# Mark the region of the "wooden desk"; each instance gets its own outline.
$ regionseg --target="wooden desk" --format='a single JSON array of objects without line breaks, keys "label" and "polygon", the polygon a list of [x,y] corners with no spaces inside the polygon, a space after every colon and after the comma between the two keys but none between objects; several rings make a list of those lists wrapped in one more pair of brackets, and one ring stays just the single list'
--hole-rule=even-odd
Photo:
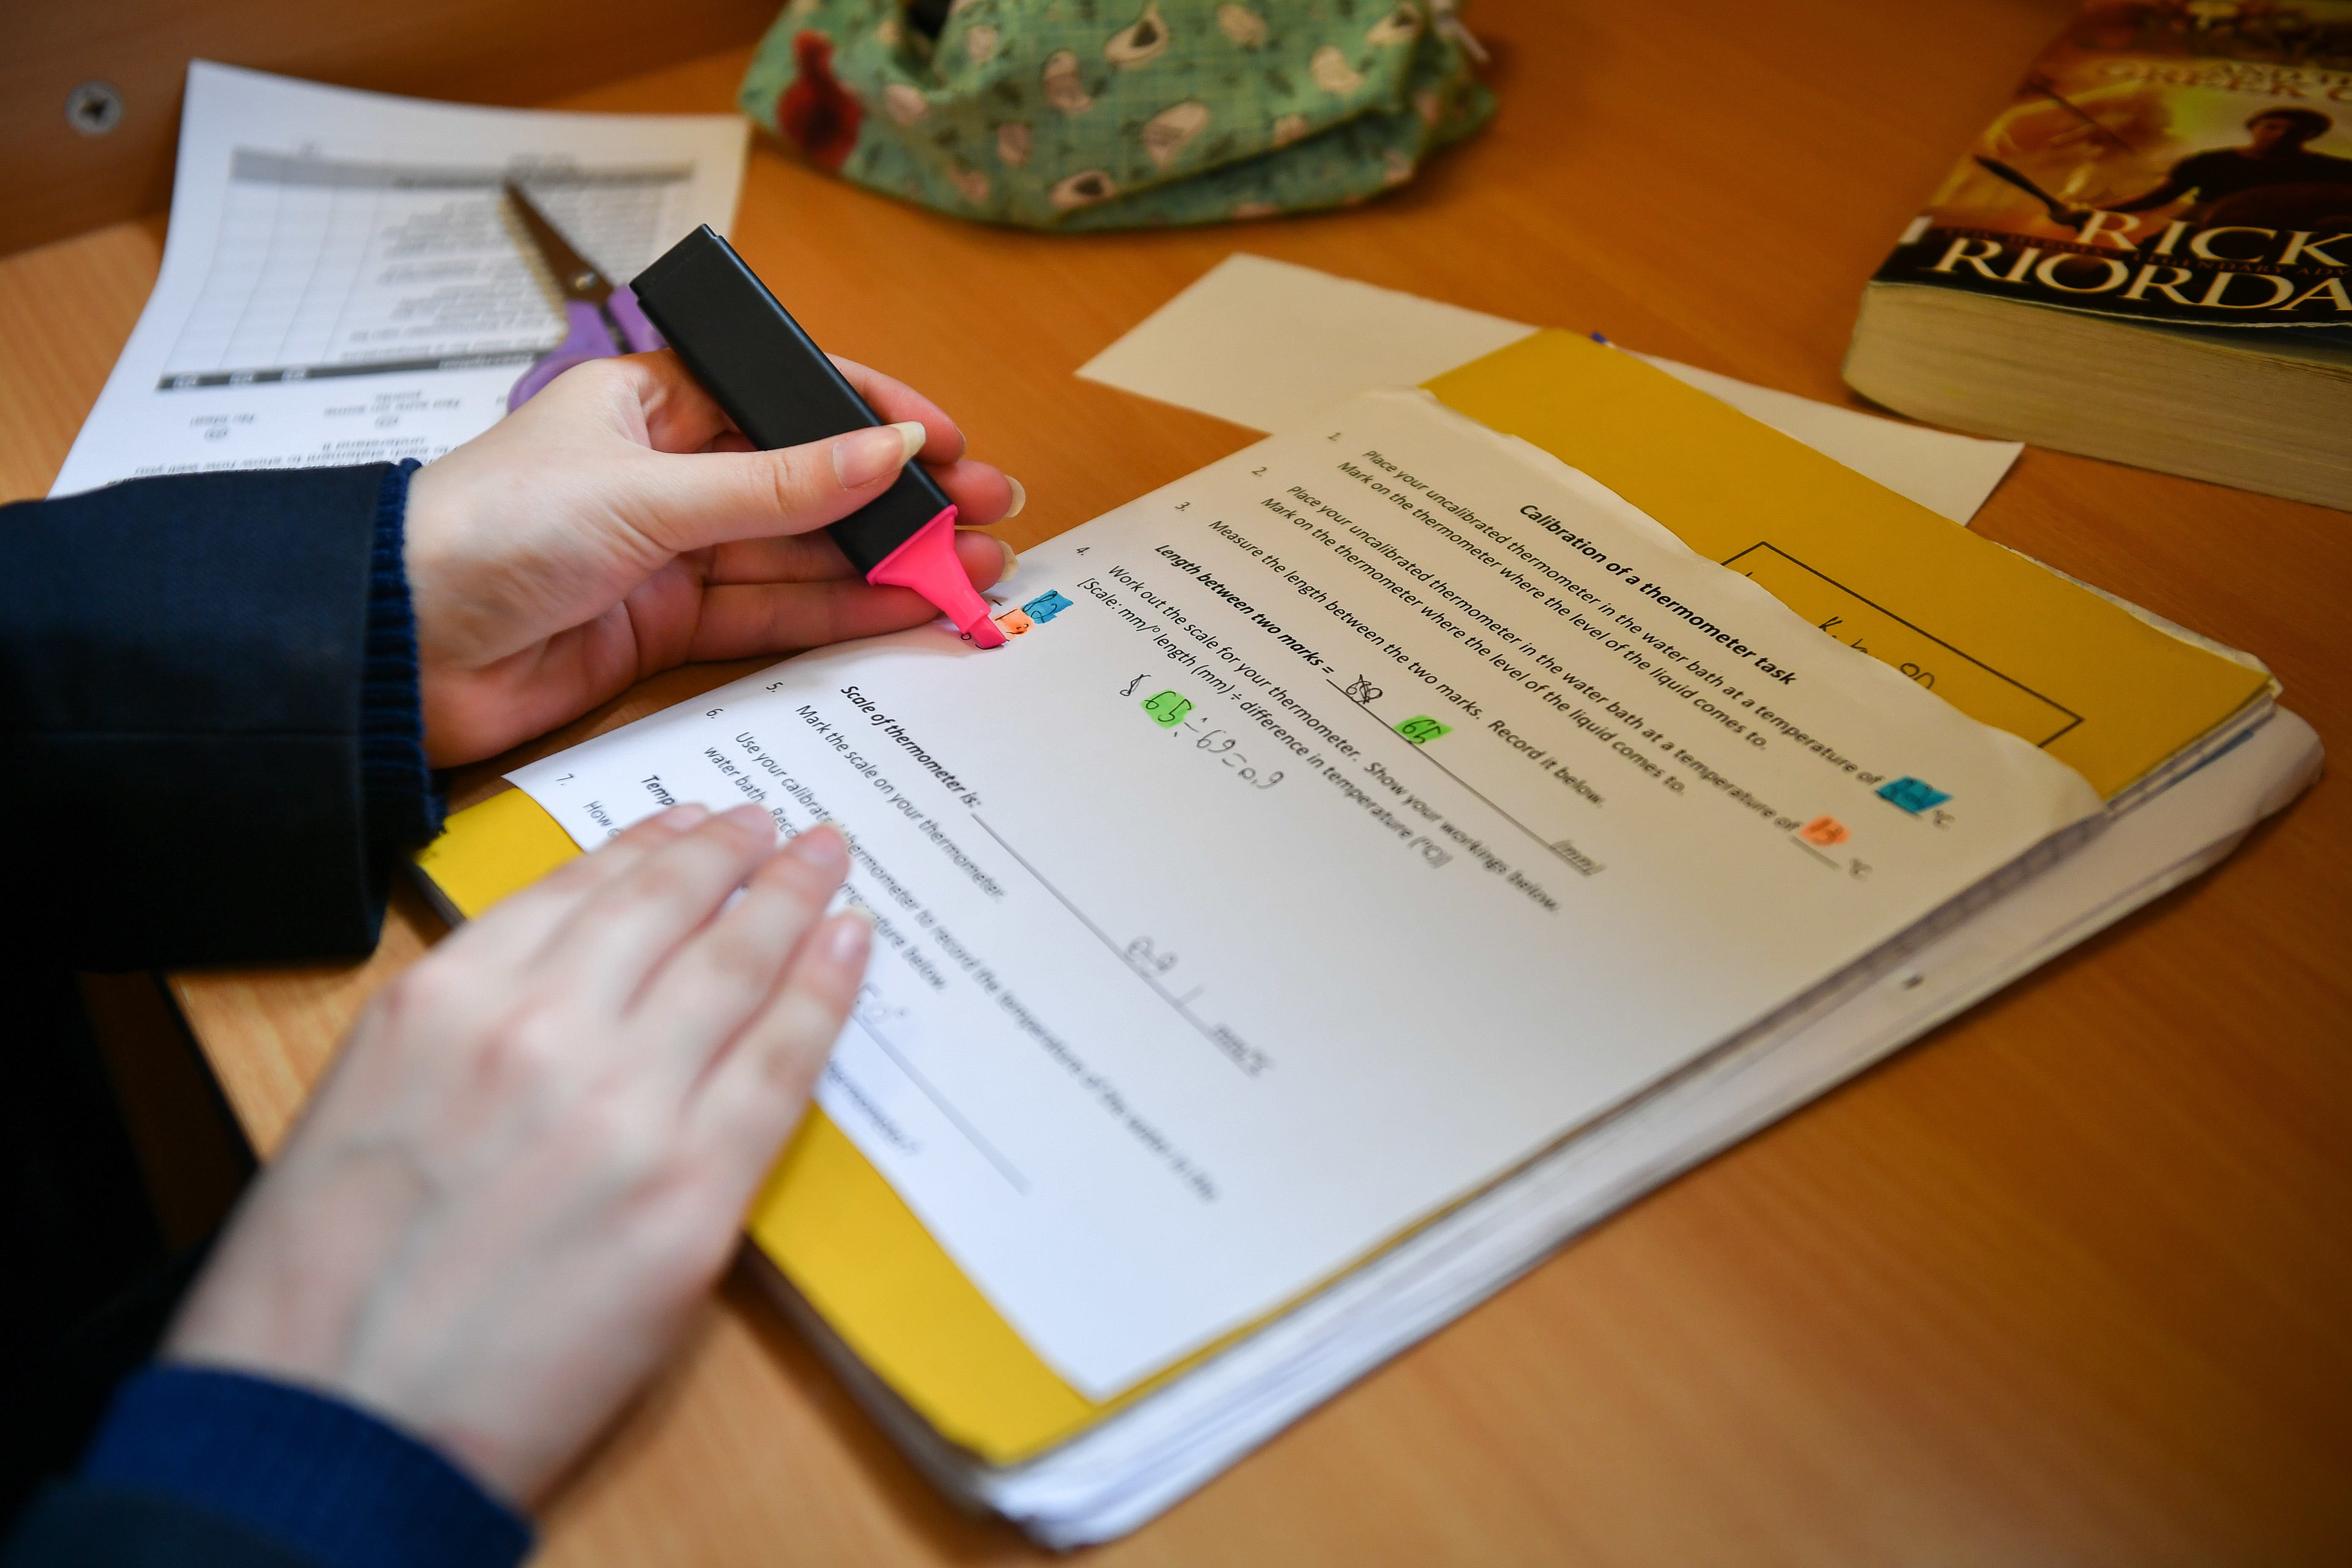
[{"label": "wooden desk", "polygon": [[[1103,1563],[2341,1562],[2352,1542],[2352,797],[2331,780],[2206,880],[2170,897],[1850,1086],[1652,1197],[1314,1415],[1170,1516],[1099,1555]],[[761,143],[743,195],[739,242],[824,341],[929,389],[1032,493],[1013,542],[1040,540],[1240,446],[1244,432],[1074,380],[1073,368],[1236,247],[1520,318],[1585,329],[1759,382],[1831,400],[1862,280],[2069,7],[2058,0],[1892,8],[1864,0],[1649,6],[1480,0],[1471,18],[1497,48],[1500,119],[1403,194],[1349,214],[1234,228],[1063,240],[957,225],[815,176]],[[589,1462],[548,1521],[548,1562],[567,1564],[1012,1562],[1038,1556],[1003,1526],[960,1518],[924,1486],[780,1323],[742,1289],[730,1287],[675,1371]],[[2272,661],[2293,705],[2335,741],[2352,734],[2352,516],[2033,451],[1981,514],[1980,531]],[[43,489],[135,316],[157,262],[162,224],[145,221],[0,261],[0,495]],[[358,1001],[432,939],[434,922],[404,899],[375,959],[359,968],[179,976],[175,989],[256,1144],[273,1143]],[[724,109],[745,56],[735,51],[566,101],[605,109]],[[736,671],[704,668],[665,677],[559,739],[683,697]]]}]

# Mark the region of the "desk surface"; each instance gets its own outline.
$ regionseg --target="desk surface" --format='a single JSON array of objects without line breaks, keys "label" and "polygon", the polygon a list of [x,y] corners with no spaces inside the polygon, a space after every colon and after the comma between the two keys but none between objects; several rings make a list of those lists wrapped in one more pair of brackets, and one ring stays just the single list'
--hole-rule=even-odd
[{"label": "desk surface", "polygon": [[[1368,1378],[1102,1563],[2320,1561],[2352,1540],[2352,797],[2329,780],[2226,865],[1597,1230],[1481,1310]],[[1233,248],[1246,248],[1516,318],[1574,327],[1780,388],[1848,402],[1836,374],[1863,279],[2070,7],[2057,0],[1891,7],[1867,0],[1643,6],[1480,0],[1471,18],[1496,47],[1501,116],[1400,195],[1345,215],[1193,232],[1055,239],[957,225],[814,175],[762,141],[752,155],[737,238],[823,342],[926,387],[1032,494],[1012,540],[1033,543],[1239,447],[1245,432],[1075,380],[1072,370]],[[548,1521],[548,1563],[563,1564],[1012,1562],[1039,1556],[1004,1526],[959,1517],[929,1490],[780,1321],[731,1285],[672,1373],[587,1462]],[[1979,516],[1980,531],[2265,658],[2325,738],[2352,735],[2352,646],[2339,617],[2352,578],[2352,516],[2033,450]],[[139,310],[161,253],[157,219],[0,259],[0,496],[44,490]],[[358,1003],[438,931],[404,898],[373,961],[355,967],[179,976],[177,994],[257,1146],[273,1144]],[[620,110],[723,110],[745,57],[740,50],[611,86],[565,106]],[[740,671],[674,671],[555,739],[667,704]]]}]

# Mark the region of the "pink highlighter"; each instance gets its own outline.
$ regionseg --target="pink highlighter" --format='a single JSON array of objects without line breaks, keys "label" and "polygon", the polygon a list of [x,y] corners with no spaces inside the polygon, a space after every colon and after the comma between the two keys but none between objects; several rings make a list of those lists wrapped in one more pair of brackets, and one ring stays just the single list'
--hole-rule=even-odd
[{"label": "pink highlighter", "polygon": [[[766,450],[795,446],[884,423],[723,238],[704,225],[654,261],[629,285],[638,303],[695,378],[756,447]],[[953,532],[956,508],[919,463],[908,462],[885,494],[827,531],[866,582],[910,588],[937,606],[978,647],[992,649],[1007,641],[954,553]]]}]

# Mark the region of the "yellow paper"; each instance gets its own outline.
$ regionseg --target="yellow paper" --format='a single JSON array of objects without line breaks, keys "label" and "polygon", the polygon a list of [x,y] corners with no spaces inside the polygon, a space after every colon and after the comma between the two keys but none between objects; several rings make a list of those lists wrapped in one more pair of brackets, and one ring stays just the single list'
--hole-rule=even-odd
[{"label": "yellow paper", "polygon": [[2269,676],[2171,637],[2060,576],[1940,517],[1622,352],[1566,332],[1548,330],[1427,383],[1427,389],[1455,410],[1543,448],[1598,480],[1679,535],[1694,551],[1744,573],[1829,634],[1905,671],[1971,716],[2045,748],[2111,800],[2239,711],[2270,687]]},{"label": "yellow paper", "polygon": [[1090,1423],[1103,1410],[1058,1378],[991,1306],[868,1161],[819,1109],[813,1107],[751,1210],[748,1229],[758,1245],[868,1367],[910,1401],[942,1436],[992,1460],[1017,1458]]},{"label": "yellow paper", "polygon": [[562,827],[520,791],[509,790],[449,816],[443,834],[416,853],[415,863],[457,910],[469,919],[582,853]]}]

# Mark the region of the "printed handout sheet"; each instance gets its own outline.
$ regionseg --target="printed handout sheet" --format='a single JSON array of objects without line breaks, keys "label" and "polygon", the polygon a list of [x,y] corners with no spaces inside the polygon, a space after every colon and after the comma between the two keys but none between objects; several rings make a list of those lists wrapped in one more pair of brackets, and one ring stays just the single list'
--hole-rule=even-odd
[{"label": "printed handout sheet", "polygon": [[833,818],[855,837],[851,892],[877,920],[877,957],[819,1100],[1005,1319],[1076,1390],[1099,1400],[1297,1298],[1409,1228],[1826,985],[1892,963],[1900,933],[1927,931],[2102,821],[2100,800],[2078,773],[1830,639],[1584,476],[1417,393],[1376,393],[1247,449],[1031,551],[999,623],[1016,634],[1004,650],[980,654],[943,625],[799,658],[516,772],[512,779],[587,847],[673,800],[761,803],[788,831]]},{"label": "printed handout sheet", "polygon": [[747,123],[737,117],[573,114],[449,105],[342,89],[198,61],[190,65],[165,255],[154,292],[50,492],[61,495],[141,475],[432,458],[491,426],[529,362],[562,339],[565,324],[553,282],[505,208],[500,184],[515,179],[589,259],[622,282],[701,222],[724,231],[732,219],[745,158]]}]

